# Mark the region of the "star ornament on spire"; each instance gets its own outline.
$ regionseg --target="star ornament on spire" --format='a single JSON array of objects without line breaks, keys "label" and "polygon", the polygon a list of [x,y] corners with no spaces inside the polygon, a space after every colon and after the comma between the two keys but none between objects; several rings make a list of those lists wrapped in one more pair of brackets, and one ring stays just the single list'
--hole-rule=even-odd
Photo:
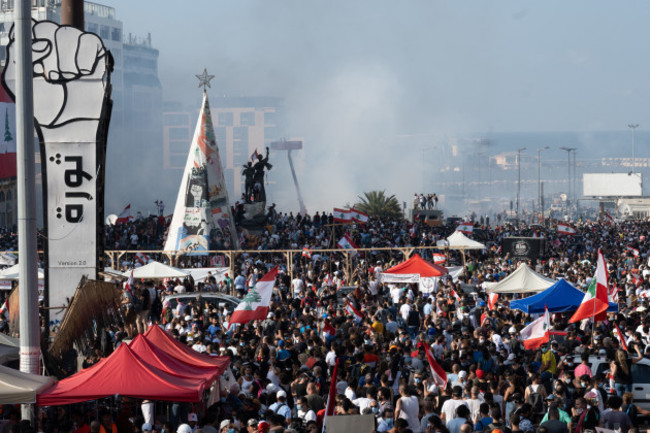
[{"label": "star ornament on spire", "polygon": [[199,83],[198,87],[203,87],[204,93],[206,90],[206,88],[211,88],[210,81],[216,76],[207,74],[207,68],[204,68],[204,72],[200,75],[196,75],[199,81]]}]

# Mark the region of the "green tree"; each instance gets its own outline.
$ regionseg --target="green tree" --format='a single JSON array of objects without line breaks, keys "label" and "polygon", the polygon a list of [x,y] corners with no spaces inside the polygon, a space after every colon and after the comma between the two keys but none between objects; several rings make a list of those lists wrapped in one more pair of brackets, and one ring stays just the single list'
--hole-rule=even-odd
[{"label": "green tree", "polygon": [[354,208],[367,214],[373,217],[380,217],[399,218],[403,216],[402,210],[397,199],[394,195],[387,196],[385,191],[369,191],[371,192],[366,192],[361,196],[358,197],[360,201],[354,205]]},{"label": "green tree", "polygon": [[4,140],[5,142],[9,142],[13,141],[13,135],[12,137],[10,126],[9,127],[8,109],[6,109],[5,116],[5,123]]}]

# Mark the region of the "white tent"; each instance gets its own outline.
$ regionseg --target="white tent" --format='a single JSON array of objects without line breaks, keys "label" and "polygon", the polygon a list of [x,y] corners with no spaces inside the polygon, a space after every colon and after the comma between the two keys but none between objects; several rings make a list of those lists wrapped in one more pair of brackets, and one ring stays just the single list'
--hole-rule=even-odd
[{"label": "white tent", "polygon": [[460,231],[456,231],[448,237],[447,240],[449,248],[454,249],[484,249],[485,245],[482,244],[467,237]]},{"label": "white tent", "polygon": [[[0,280],[19,280],[19,265],[17,264],[0,271]],[[39,268],[38,271],[38,279],[43,281],[44,277],[44,270]]]},{"label": "white tent", "polygon": [[533,271],[527,264],[522,263],[516,270],[499,282],[485,282],[484,286],[488,292],[495,293],[522,293],[541,292],[557,282]]},{"label": "white tent", "polygon": [[53,377],[33,375],[6,367],[0,365],[0,404],[30,404],[36,402],[36,395],[40,392],[50,387],[55,381]]},{"label": "white tent", "polygon": [[215,279],[217,283],[225,280],[225,275],[229,273],[230,269],[227,267],[215,267],[211,268],[194,268],[182,269],[188,272],[192,277],[196,283],[205,281],[209,272]]},{"label": "white tent", "polygon": [[[183,270],[153,261],[132,271],[135,279],[152,279],[175,278],[183,278],[190,274]],[[129,270],[123,273],[123,275],[128,278],[130,275],[131,271]]]}]

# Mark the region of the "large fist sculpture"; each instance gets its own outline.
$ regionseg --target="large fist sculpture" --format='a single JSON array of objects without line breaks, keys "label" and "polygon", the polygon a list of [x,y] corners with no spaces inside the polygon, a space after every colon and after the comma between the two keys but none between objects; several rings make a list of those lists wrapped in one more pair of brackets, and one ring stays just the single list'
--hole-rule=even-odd
[{"label": "large fist sculpture", "polygon": [[[32,29],[33,82],[34,92],[34,115],[46,142],[51,141],[58,141],[62,138],[84,141],[94,141],[105,102],[110,92],[109,78],[112,67],[112,58],[97,35],[84,32],[69,26],[61,26],[51,21],[33,22]],[[4,76],[4,80],[12,94],[15,90],[16,69],[15,60],[15,37],[13,26],[9,36],[8,54]]]}]

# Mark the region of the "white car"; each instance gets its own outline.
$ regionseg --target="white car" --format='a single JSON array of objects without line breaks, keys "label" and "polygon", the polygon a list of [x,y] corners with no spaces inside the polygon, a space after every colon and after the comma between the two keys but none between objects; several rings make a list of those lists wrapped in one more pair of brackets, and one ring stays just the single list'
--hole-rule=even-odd
[{"label": "white car", "polygon": [[[650,359],[644,358],[636,363],[632,364],[631,373],[634,382],[632,388],[634,396],[634,403],[645,410],[650,410]],[[605,377],[609,369],[609,361],[605,355],[591,355],[588,362],[593,374],[601,374]],[[575,369],[581,362],[581,356],[575,356],[573,360]]]}]

